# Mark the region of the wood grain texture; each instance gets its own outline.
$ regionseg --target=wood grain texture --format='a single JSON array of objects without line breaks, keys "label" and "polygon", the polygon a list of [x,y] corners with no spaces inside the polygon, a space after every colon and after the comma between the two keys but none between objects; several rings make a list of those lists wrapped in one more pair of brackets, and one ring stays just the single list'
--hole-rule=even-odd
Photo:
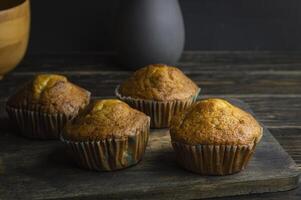
[{"label": "wood grain texture", "polygon": [[[201,95],[252,95],[266,95],[268,90],[268,94],[274,95],[301,94],[301,74],[296,73],[287,75],[268,73],[236,72],[231,73],[215,72],[206,73],[204,72],[191,72],[186,74],[198,84],[202,88]],[[75,82],[79,85],[91,91],[94,96],[112,96],[117,85],[130,76],[131,72],[124,72],[120,71],[117,73],[111,72],[89,73],[81,72],[76,74],[67,72],[62,74],[67,75],[71,81]],[[33,77],[33,74],[17,74],[13,73],[5,77],[5,81],[3,83],[3,87],[7,87],[8,91],[0,91],[0,95],[2,98],[11,95],[17,88],[21,86]]]},{"label": "wood grain texture", "polygon": [[[239,70],[240,71],[264,71],[268,72],[279,71],[300,71],[301,61],[300,52],[265,52],[261,51],[257,52],[249,51],[230,51],[232,52],[224,51],[217,52],[215,51],[204,52],[206,51],[197,52],[193,51],[191,52],[185,52],[182,57],[177,66],[185,71],[220,71],[228,73]],[[26,57],[26,58],[16,72],[21,73],[23,72],[28,73],[32,73],[44,71],[64,71],[68,73],[72,73],[80,71],[88,72],[92,73],[96,71],[128,71],[126,67],[117,63],[116,56],[113,52],[101,52],[79,53],[73,52],[75,53],[63,53],[33,54]],[[73,71],[69,71],[71,67]]]},{"label": "wood grain texture", "polygon": [[[297,166],[301,169],[301,151],[300,147],[301,121],[301,95],[300,91],[301,57],[301,52],[238,52],[186,52],[179,63],[180,68],[191,77],[197,79],[196,81],[203,84],[208,90],[203,92],[203,97],[209,97],[213,96],[239,98],[249,104],[256,114],[257,118],[266,125],[282,146],[293,158],[297,162]],[[121,82],[123,78],[127,77],[131,72],[115,62],[115,55],[112,53],[96,53],[87,53],[37,54],[27,56],[19,67],[1,81],[0,86],[0,105],[1,127],[2,133],[8,130],[10,127],[5,117],[4,108],[4,103],[8,96],[13,93],[16,89],[36,73],[45,72],[53,72],[62,73],[68,75],[73,81],[77,82],[93,91],[97,97],[102,98],[114,97],[112,90],[116,84]],[[285,192],[272,194],[254,195],[226,198],[227,199],[280,199],[301,199],[301,189]],[[0,147],[8,147],[12,153],[22,151],[22,145],[16,141],[16,146],[9,146],[4,140]],[[244,85],[239,88],[236,92],[236,86],[242,84]],[[48,149],[40,144],[39,148],[44,149]],[[25,142],[24,145],[30,146],[30,144]],[[216,84],[210,85],[212,82],[217,82]],[[0,173],[4,170],[0,167]]]},{"label": "wood grain texture", "polygon": [[[2,174],[0,180],[4,184],[0,188],[0,198],[7,199],[21,198],[35,199],[76,198],[87,199],[94,197],[106,199],[111,198],[133,198],[164,199],[168,198],[177,199],[190,199],[258,193],[290,190],[298,186],[299,172],[290,156],[283,150],[267,129],[265,129],[263,139],[257,147],[256,152],[247,169],[240,173],[229,176],[200,176],[181,169],[175,162],[174,154],[171,146],[169,132],[165,130],[152,130],[149,143],[143,161],[136,166],[128,169],[112,173],[99,173],[82,170],[77,168],[64,153],[61,142],[47,142],[31,141],[8,132],[2,132],[0,146],[4,146],[4,150],[0,153]],[[238,101],[232,101],[244,109],[248,109],[246,105]]]}]

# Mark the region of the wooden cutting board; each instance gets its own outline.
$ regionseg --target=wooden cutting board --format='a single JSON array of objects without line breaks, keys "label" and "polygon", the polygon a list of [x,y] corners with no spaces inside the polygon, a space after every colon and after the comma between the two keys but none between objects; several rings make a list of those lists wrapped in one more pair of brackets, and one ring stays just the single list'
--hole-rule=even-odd
[{"label": "wooden cutting board", "polygon": [[[17,135],[3,127],[0,133],[0,199],[61,199],[76,198],[81,199],[98,198],[102,199],[115,198],[124,198],[175,199],[191,199],[228,196],[245,194],[284,191],[298,187],[299,173],[293,160],[283,149],[267,129],[264,129],[264,136],[257,148],[256,152],[247,169],[240,173],[227,176],[202,176],[187,171],[179,167],[175,161],[175,156],[171,147],[168,130],[152,130],[148,147],[144,158],[138,165],[124,170],[113,172],[96,172],[79,169],[67,156],[63,144],[58,141],[44,141],[30,140]],[[237,100],[230,100],[241,108],[251,112],[246,104]],[[8,120],[2,119],[2,124]]]}]

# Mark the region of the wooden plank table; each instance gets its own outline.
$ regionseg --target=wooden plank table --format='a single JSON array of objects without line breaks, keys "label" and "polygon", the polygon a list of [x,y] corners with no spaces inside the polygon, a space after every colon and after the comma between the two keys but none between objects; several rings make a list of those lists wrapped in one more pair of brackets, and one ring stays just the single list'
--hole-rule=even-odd
[{"label": "wooden plank table", "polygon": [[[186,52],[183,56],[178,65],[187,75],[198,83],[202,89],[202,95],[205,97],[217,96],[221,97],[238,98],[248,103],[256,114],[260,121],[266,125],[284,148],[293,158],[301,171],[301,52]],[[0,117],[5,118],[4,103],[13,92],[36,73],[45,72],[59,73],[64,74],[81,86],[89,88],[95,97],[113,97],[114,87],[131,74],[131,71],[126,70],[124,66],[114,63],[115,55],[110,53],[67,53],[65,54],[48,54],[38,55],[38,54],[27,56],[21,65],[15,70],[4,78],[0,83]],[[301,189],[297,189],[292,191],[279,193],[233,197],[224,199],[282,199],[286,198],[300,200],[301,198]],[[5,124],[2,124],[2,128],[5,128]]]}]

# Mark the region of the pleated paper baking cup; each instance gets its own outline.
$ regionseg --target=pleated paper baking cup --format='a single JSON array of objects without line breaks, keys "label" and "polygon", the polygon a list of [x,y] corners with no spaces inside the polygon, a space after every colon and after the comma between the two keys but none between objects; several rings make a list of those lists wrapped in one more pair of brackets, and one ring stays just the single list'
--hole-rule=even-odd
[{"label": "pleated paper baking cup", "polygon": [[38,106],[29,109],[23,108],[15,108],[7,105],[6,110],[11,120],[15,122],[22,135],[27,137],[39,139],[54,139],[59,138],[59,136],[66,123],[74,118],[76,116],[69,116],[62,114],[49,114],[44,112],[40,112],[41,108]]},{"label": "pleated paper baking cup", "polygon": [[151,117],[151,128],[168,128],[170,124],[171,118],[179,112],[184,110],[188,108],[191,104],[195,102],[199,94],[200,90],[200,88],[197,92],[196,95],[184,100],[164,101],[155,101],[151,100],[137,99],[129,97],[122,96],[119,92],[119,87],[118,85],[115,91],[115,95],[121,100],[127,103],[132,107],[142,112]]},{"label": "pleated paper baking cup", "polygon": [[95,141],[77,142],[68,140],[61,137],[61,139],[66,145],[71,155],[80,167],[91,170],[102,171],[110,171],[117,170],[129,167],[134,165],[138,163],[142,158],[145,152],[148,140],[150,121],[141,129],[136,131],[136,133],[129,137],[125,139],[106,139],[99,141]]},{"label": "pleated paper baking cup", "polygon": [[228,175],[236,173],[246,168],[248,163],[252,156],[255,150],[256,144],[248,145],[189,145],[178,142],[173,141],[172,145],[176,153],[176,158],[179,164],[184,168],[190,171],[204,175]]}]

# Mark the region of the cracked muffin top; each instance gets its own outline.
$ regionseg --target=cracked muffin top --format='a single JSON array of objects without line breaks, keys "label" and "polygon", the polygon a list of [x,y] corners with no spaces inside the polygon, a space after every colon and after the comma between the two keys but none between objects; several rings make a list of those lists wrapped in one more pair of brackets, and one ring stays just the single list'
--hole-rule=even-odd
[{"label": "cracked muffin top", "polygon": [[63,113],[69,115],[76,114],[79,110],[84,108],[89,102],[90,98],[90,92],[84,89],[69,82],[65,76],[53,74],[39,74],[34,77],[34,79],[29,82],[14,95],[8,100],[7,104],[12,107],[19,108],[34,109],[38,106],[42,112],[53,113]]},{"label": "cracked muffin top", "polygon": [[143,113],[130,107],[130,106],[123,102],[119,100],[113,99],[107,99],[105,100],[97,100],[91,103],[71,122],[66,125],[63,135],[64,138],[74,141],[97,141],[105,139],[121,139],[126,138],[131,135],[135,135],[139,129],[149,125],[150,118]]},{"label": "cracked muffin top", "polygon": [[262,128],[252,115],[231,104],[227,101],[222,99],[212,98],[209,99],[198,101],[185,111],[180,113],[180,114],[172,119],[170,131],[172,140],[192,145],[203,144],[214,145],[218,144],[231,145],[247,145],[259,142],[262,136]]},{"label": "cracked muffin top", "polygon": [[161,64],[153,64],[140,69],[134,73],[131,77],[121,84],[118,92],[123,96],[141,99],[161,101],[179,100],[183,100],[191,97],[196,95],[199,89],[197,85],[191,80],[181,71],[177,68]]}]

